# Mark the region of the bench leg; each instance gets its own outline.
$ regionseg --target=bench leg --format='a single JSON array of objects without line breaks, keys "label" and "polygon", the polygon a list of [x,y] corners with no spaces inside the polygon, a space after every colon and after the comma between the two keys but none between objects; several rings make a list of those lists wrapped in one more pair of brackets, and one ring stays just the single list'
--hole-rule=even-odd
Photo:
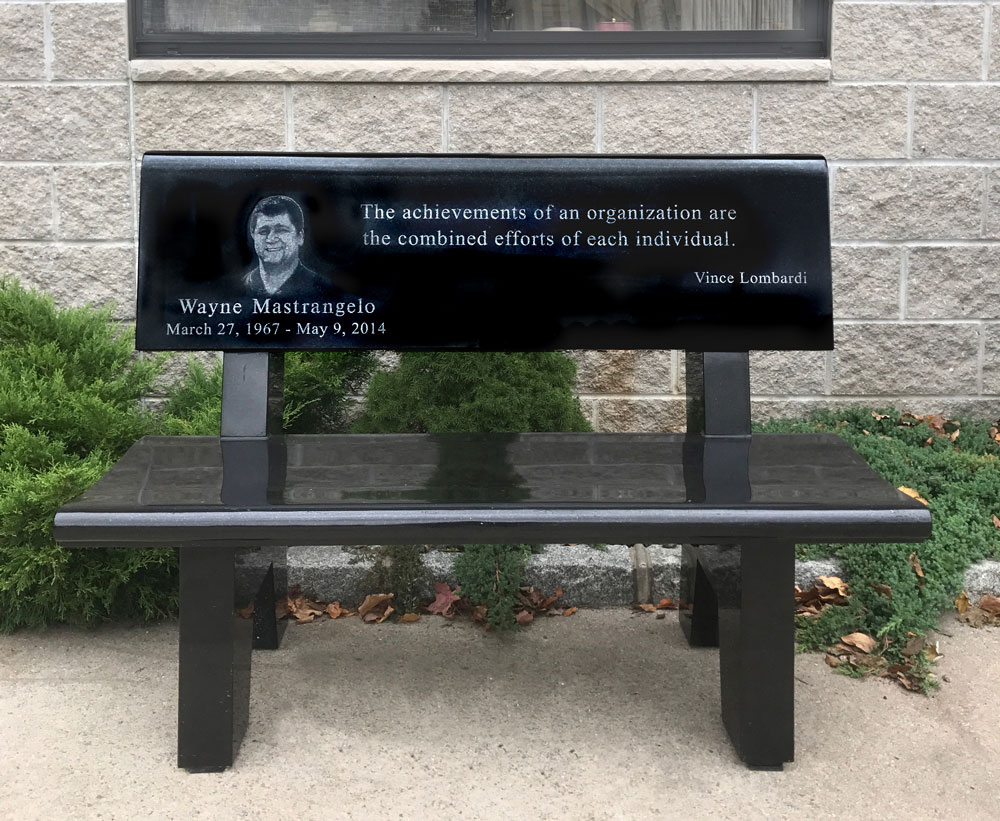
[{"label": "bench leg", "polygon": [[751,768],[780,770],[785,762],[793,761],[794,752],[794,543],[762,541],[735,546],[708,548],[701,551],[718,598],[721,690],[723,722],[742,760]]},{"label": "bench leg", "polygon": [[193,772],[217,772],[231,765],[247,724],[249,713],[250,658],[253,635],[253,621],[236,615],[235,570],[235,548],[182,547],[180,551],[180,623],[178,727],[178,766]]},{"label": "bench leg", "polygon": [[690,646],[717,647],[719,643],[718,624],[718,605],[715,593],[705,570],[698,558],[698,548],[692,545],[683,545],[680,582],[679,621]]},{"label": "bench leg", "polygon": [[254,597],[253,620],[253,649],[278,650],[286,627],[286,622],[277,620],[275,608],[276,601],[287,596],[287,576],[284,567],[278,569],[271,563]]}]

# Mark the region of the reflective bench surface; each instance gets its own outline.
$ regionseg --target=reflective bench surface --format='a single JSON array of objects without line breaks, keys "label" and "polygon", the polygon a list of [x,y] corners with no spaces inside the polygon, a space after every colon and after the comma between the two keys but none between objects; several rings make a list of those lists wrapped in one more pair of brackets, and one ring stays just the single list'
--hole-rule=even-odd
[{"label": "reflective bench surface", "polygon": [[147,437],[137,442],[102,480],[60,511],[55,520],[55,538],[70,546],[136,546],[191,544],[325,544],[386,541],[442,543],[472,539],[577,541],[640,540],[699,541],[771,538],[826,542],[925,538],[931,533],[928,508],[885,483],[841,438],[831,434],[760,434],[750,437],[709,437],[675,434],[502,434],[277,436],[258,440],[224,440],[217,437]]}]

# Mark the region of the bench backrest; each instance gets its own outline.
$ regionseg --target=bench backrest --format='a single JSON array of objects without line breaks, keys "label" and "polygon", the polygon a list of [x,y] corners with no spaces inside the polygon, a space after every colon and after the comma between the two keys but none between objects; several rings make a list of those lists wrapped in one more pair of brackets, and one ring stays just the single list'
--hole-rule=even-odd
[{"label": "bench backrest", "polygon": [[146,154],[143,160],[140,203],[137,346],[147,350],[271,351],[337,348],[503,350],[672,348],[702,351],[747,351],[753,349],[828,349],[833,346],[827,166],[820,157],[464,156]]}]

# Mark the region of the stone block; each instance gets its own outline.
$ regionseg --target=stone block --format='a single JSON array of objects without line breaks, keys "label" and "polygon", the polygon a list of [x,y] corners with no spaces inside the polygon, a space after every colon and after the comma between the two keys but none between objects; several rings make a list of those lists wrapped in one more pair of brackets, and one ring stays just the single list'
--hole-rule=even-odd
[{"label": "stone block", "polygon": [[55,192],[58,215],[58,233],[61,238],[86,240],[111,239],[129,240],[134,236],[130,170],[130,165],[102,165],[98,166],[64,166],[55,168]]},{"label": "stone block", "polygon": [[749,85],[733,84],[645,84],[609,85],[604,88],[603,123],[603,150],[612,153],[741,153],[750,151],[752,124],[752,93]]},{"label": "stone block", "polygon": [[676,432],[683,431],[685,426],[685,404],[684,399],[635,398],[633,399],[598,399],[596,430],[604,432]]},{"label": "stone block", "polygon": [[[983,368],[983,392],[987,394],[1000,395],[1000,325],[992,324],[985,327],[985,352]],[[1000,412],[997,408],[995,399],[993,405],[992,415],[982,417],[993,420],[994,416],[1000,419]]]},{"label": "stone block", "polygon": [[753,351],[750,356],[751,395],[809,394],[823,394],[825,389],[827,365],[827,351]]},{"label": "stone block", "polygon": [[758,102],[758,148],[763,153],[819,153],[831,158],[900,158],[906,155],[908,92],[902,86],[861,86],[817,84],[761,85]]},{"label": "stone block", "polygon": [[838,318],[862,318],[881,319],[898,318],[902,249],[894,247],[839,246],[832,248],[834,316]]},{"label": "stone block", "polygon": [[860,3],[836,2],[833,9],[832,63],[834,80],[886,80],[977,80],[981,78],[984,26],[983,6],[976,4],[945,5],[920,2],[886,3]]},{"label": "stone block", "polygon": [[577,375],[576,382],[577,390],[583,393],[602,393],[609,394],[631,393],[634,389],[636,370],[636,351],[626,350],[622,351],[575,351],[570,354],[577,364]]},{"label": "stone block", "polygon": [[869,396],[912,395],[946,396],[950,394],[972,394],[978,391],[977,365],[980,328],[969,324],[850,324],[837,327],[837,346],[833,356],[832,391],[835,395]]},{"label": "stone block", "polygon": [[135,135],[137,152],[160,150],[251,151],[284,151],[286,127],[284,87],[278,84],[168,83],[149,84],[136,84],[134,88]]},{"label": "stone block", "polygon": [[353,84],[308,84],[293,87],[293,125],[295,151],[437,152],[441,150],[442,90],[440,86],[427,85]]},{"label": "stone block", "polygon": [[929,86],[916,88],[914,110],[913,155],[917,157],[993,159],[997,157],[1000,143],[996,125],[1000,120],[1000,86]]},{"label": "stone block", "polygon": [[87,2],[83,3],[60,3],[51,5],[52,49],[52,71],[55,79],[126,79],[128,69],[128,52],[126,6],[124,2]]},{"label": "stone block", "polygon": [[[804,419],[813,411],[834,407],[837,403],[828,396],[811,398],[796,397],[759,399],[751,396],[751,418],[754,424],[765,423],[772,420],[795,419]],[[853,404],[847,401],[846,405]]]},{"label": "stone block", "polygon": [[89,303],[101,306],[114,302],[115,308],[113,316],[118,319],[129,320],[134,317],[135,299],[135,255],[132,246],[74,246],[64,247],[10,244],[0,245],[0,270],[19,280],[24,286],[49,292],[60,307],[81,306]]},{"label": "stone block", "polygon": [[1000,239],[1000,170],[993,170],[988,173],[988,194],[986,212],[984,218],[984,237],[992,239]]},{"label": "stone block", "polygon": [[40,161],[126,161],[129,156],[128,88],[124,84],[100,86],[0,86],[0,161],[19,160]]},{"label": "stone block", "polygon": [[0,240],[46,239],[51,237],[53,225],[51,169],[34,166],[0,166]]},{"label": "stone block", "polygon": [[991,9],[992,25],[990,38],[991,48],[989,75],[990,79],[995,81],[1000,79],[1000,4],[992,4]]},{"label": "stone block", "polygon": [[43,4],[39,3],[13,3],[0,5],[0,80],[39,80],[45,77]]},{"label": "stone block", "polygon": [[1000,246],[958,246],[952,247],[914,248],[909,252],[906,318],[941,319],[997,319],[1000,302]]},{"label": "stone block", "polygon": [[596,117],[596,92],[592,86],[550,84],[470,85],[450,85],[447,90],[448,123],[447,146],[450,152],[582,153],[595,151]]},{"label": "stone block", "polygon": [[635,378],[633,387],[633,391],[640,394],[660,394],[677,393],[678,389],[673,374],[673,352],[668,350],[643,350],[636,352]]},{"label": "stone block", "polygon": [[926,239],[977,238],[981,234],[984,178],[981,169],[970,167],[930,166],[844,167],[837,169],[834,184],[832,219],[834,239]]}]

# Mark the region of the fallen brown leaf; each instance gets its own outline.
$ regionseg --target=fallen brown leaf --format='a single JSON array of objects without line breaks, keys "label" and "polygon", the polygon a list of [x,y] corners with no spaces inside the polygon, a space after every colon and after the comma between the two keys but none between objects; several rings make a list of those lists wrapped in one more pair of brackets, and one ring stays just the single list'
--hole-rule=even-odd
[{"label": "fallen brown leaf", "polygon": [[897,489],[908,496],[915,499],[925,505],[929,505],[929,502],[919,494],[919,492],[911,488],[904,486],[899,486]]},{"label": "fallen brown leaf", "polygon": [[892,601],[892,590],[889,585],[878,583],[872,583],[872,588],[889,601]]},{"label": "fallen brown leaf", "polygon": [[247,619],[251,618],[253,614],[254,610],[254,605],[252,601],[250,604],[243,608],[237,609],[237,613],[240,618]]},{"label": "fallen brown leaf", "polygon": [[958,620],[973,628],[980,628],[987,625],[992,625],[996,623],[995,618],[990,614],[981,608],[975,605],[970,605],[965,611],[959,614]]},{"label": "fallen brown leaf", "polygon": [[656,610],[660,610],[677,609],[677,605],[669,598],[662,598],[656,606]]},{"label": "fallen brown leaf", "polygon": [[294,617],[297,623],[311,623],[316,617],[325,613],[325,609],[318,603],[301,594],[293,597],[289,597],[287,606],[289,614]]},{"label": "fallen brown leaf", "polygon": [[970,600],[965,590],[963,590],[954,602],[956,608],[959,614],[962,614],[966,612],[970,606]]},{"label": "fallen brown leaf", "polygon": [[650,603],[640,603],[635,605],[635,608],[643,612],[652,613],[656,611],[656,606]]},{"label": "fallen brown leaf", "polygon": [[871,654],[876,649],[876,643],[875,639],[863,633],[857,632],[842,637],[841,640],[844,644],[849,645],[858,649],[865,653]]},{"label": "fallen brown leaf", "polygon": [[515,615],[515,619],[518,624],[522,626],[526,626],[532,623],[534,617],[533,613],[527,610],[523,610]]},{"label": "fallen brown leaf", "polygon": [[978,604],[979,607],[988,613],[994,616],[1000,615],[1000,597],[986,594],[982,596]]},{"label": "fallen brown leaf", "polygon": [[997,515],[993,514],[992,517],[992,521],[995,527],[1000,528],[1000,519]]},{"label": "fallen brown leaf", "polygon": [[824,586],[832,590],[834,590],[842,596],[849,596],[849,586],[841,578],[834,576],[819,576],[818,579]]},{"label": "fallen brown leaf", "polygon": [[455,604],[460,600],[459,592],[460,588],[456,587],[453,591],[446,582],[435,582],[435,599],[427,607],[428,612],[448,618],[453,617]]},{"label": "fallen brown leaf", "polygon": [[393,599],[394,593],[380,593],[378,594],[368,594],[358,609],[358,614],[367,621],[366,616],[375,608]]},{"label": "fallen brown leaf", "polygon": [[910,638],[902,651],[904,656],[914,656],[923,651],[926,645],[925,637],[921,636],[915,636]]},{"label": "fallen brown leaf", "polygon": [[916,552],[912,552],[908,558],[908,563],[920,579],[924,578],[924,573]]},{"label": "fallen brown leaf", "polygon": [[876,421],[881,421],[889,417],[887,414],[880,414],[872,410],[871,415]]},{"label": "fallen brown leaf", "polygon": [[342,607],[339,602],[332,602],[326,606],[326,614],[332,619],[336,619],[342,617],[348,617],[354,615],[353,611],[347,608]]},{"label": "fallen brown leaf", "polygon": [[418,621],[421,619],[421,615],[417,613],[406,613],[401,616],[400,621],[402,623],[413,623]]},{"label": "fallen brown leaf", "polygon": [[573,615],[579,609],[575,606],[570,607],[563,611],[563,616],[566,617]]}]

